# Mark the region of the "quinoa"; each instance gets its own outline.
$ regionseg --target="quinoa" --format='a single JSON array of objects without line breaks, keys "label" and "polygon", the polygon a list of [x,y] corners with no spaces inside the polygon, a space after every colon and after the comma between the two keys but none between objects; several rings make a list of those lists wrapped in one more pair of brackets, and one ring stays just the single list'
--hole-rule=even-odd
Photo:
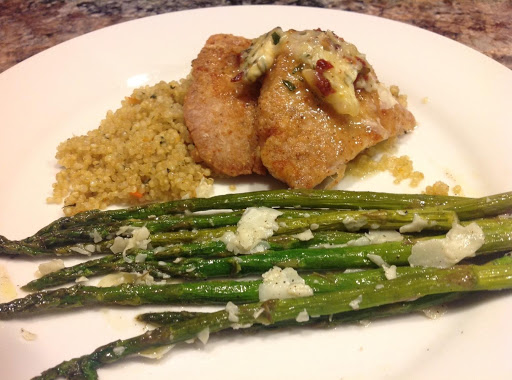
[{"label": "quinoa", "polygon": [[436,181],[433,185],[429,186],[427,186],[424,193],[430,195],[448,195],[449,191],[449,186],[445,183],[441,181]]},{"label": "quinoa", "polygon": [[[433,185],[429,186],[427,186],[424,192],[424,194],[433,195],[449,195],[450,186],[445,183],[441,181],[436,181]],[[463,194],[461,185],[454,185],[451,190],[454,195],[459,195],[459,196]]]},{"label": "quinoa", "polygon": [[109,111],[99,127],[82,136],[75,136],[61,143],[58,147],[56,157],[61,168],[53,185],[53,195],[46,200],[50,203],[60,203],[64,200],[64,214],[71,215],[84,210],[105,208],[110,205],[134,205],[157,201],[164,201],[196,196],[196,189],[212,184],[213,180],[209,178],[210,170],[194,162],[193,157],[195,148],[184,123],[183,110],[183,100],[190,81],[186,79],[179,82],[161,82],[153,86],[147,86],[137,89],[121,102],[121,107],[114,112]]},{"label": "quinoa", "polygon": [[387,171],[394,177],[394,183],[398,184],[408,179],[410,187],[417,187],[424,178],[424,173],[414,170],[412,161],[409,156],[405,155],[398,157],[392,153],[396,153],[396,137],[377,144],[373,147],[369,148],[361,153],[353,160],[347,164],[346,174],[361,178],[380,172]]}]

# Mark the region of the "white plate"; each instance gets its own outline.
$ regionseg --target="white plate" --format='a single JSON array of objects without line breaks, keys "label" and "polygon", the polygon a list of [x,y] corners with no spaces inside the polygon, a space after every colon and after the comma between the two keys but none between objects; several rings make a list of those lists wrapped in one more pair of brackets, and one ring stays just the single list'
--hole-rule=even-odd
[{"label": "white plate", "polygon": [[[118,108],[121,99],[139,85],[180,78],[188,73],[191,62],[209,35],[222,32],[254,37],[276,26],[299,29],[316,28],[330,29],[357,45],[374,66],[382,81],[398,85],[409,97],[410,108],[417,118],[420,127],[402,141],[401,152],[411,155],[416,168],[425,173],[426,178],[418,189],[394,185],[390,177],[381,175],[362,181],[345,180],[340,186],[345,188],[417,192],[439,179],[451,184],[460,184],[466,195],[482,195],[512,190],[512,161],[509,156],[512,73],[507,68],[468,48],[435,34],[400,23],[354,13],[299,7],[244,6],[179,12],[142,19],[110,27],[61,44],[19,64],[0,75],[0,112],[2,123],[0,142],[0,233],[12,239],[27,237],[60,215],[59,207],[45,204],[57,167],[53,157],[59,142],[74,134],[81,134],[97,126],[107,110]],[[100,379],[183,378],[191,379],[217,378],[372,379],[488,378],[505,379],[512,373],[510,356],[512,297],[503,295],[463,310],[452,310],[440,320],[432,321],[418,315],[376,322],[367,327],[350,325],[330,330],[281,332],[212,340],[206,347],[191,345],[174,351],[159,362],[135,359],[100,370]],[[88,353],[101,344],[138,334],[143,329],[131,319],[139,310],[117,308],[65,313],[0,324],[0,379],[26,379],[66,359]],[[29,281],[38,266],[35,261],[2,259],[0,263],[17,287]],[[20,327],[37,334],[37,340],[28,342],[21,338]],[[255,181],[238,190],[261,188],[267,185]]]}]

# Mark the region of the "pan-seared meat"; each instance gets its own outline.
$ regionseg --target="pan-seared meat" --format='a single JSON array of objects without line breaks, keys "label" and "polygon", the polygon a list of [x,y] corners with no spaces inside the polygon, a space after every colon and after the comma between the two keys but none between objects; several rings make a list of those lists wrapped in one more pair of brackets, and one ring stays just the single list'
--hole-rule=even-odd
[{"label": "pan-seared meat", "polygon": [[231,176],[255,173],[266,174],[265,168],[261,165],[255,122],[259,84],[232,83],[232,78],[236,76],[239,70],[240,53],[251,45],[251,40],[231,35],[212,35],[208,40],[196,59],[192,62],[192,83],[185,98],[184,107],[184,113],[185,121],[201,159],[216,172]]},{"label": "pan-seared meat", "polygon": [[272,176],[285,182],[292,188],[311,188],[319,184],[329,176],[338,175],[340,179],[344,172],[346,163],[363,150],[393,136],[399,135],[414,128],[415,122],[413,115],[402,106],[391,99],[394,105],[383,105],[383,99],[379,99],[379,91],[356,90],[356,96],[359,102],[359,113],[355,116],[338,113],[328,104],[312,92],[296,68],[297,63],[291,51],[284,47],[265,76],[259,98],[259,125],[260,153],[263,164]]},{"label": "pan-seared meat", "polygon": [[300,31],[275,29],[251,41],[244,38],[227,35],[212,35],[192,65],[193,82],[186,97],[184,106],[185,120],[200,157],[208,165],[218,172],[232,176],[269,171],[273,176],[294,188],[313,188],[328,178],[342,179],[347,163],[363,150],[391,137],[402,134],[414,128],[415,118],[393,96],[388,88],[379,82],[373,69],[356,47],[329,31],[316,30]]}]

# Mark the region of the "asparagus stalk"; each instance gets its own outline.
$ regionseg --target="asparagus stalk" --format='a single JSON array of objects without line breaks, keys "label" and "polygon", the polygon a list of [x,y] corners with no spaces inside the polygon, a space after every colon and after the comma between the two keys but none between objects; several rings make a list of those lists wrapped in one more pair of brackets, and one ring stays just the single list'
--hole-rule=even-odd
[{"label": "asparagus stalk", "polygon": [[[448,231],[454,222],[458,220],[454,212],[445,210],[439,211],[432,209],[414,209],[407,212],[399,210],[369,210],[353,211],[309,212],[302,214],[286,211],[284,215],[277,219],[279,228],[276,234],[290,234],[300,232],[313,226],[318,230],[356,231],[360,229],[397,229],[412,222],[416,215],[427,221],[428,225],[423,229],[431,231]],[[14,255],[27,254],[32,256],[47,255],[52,246],[75,241],[66,236],[66,230],[52,234],[34,237],[31,241],[19,242],[0,241],[0,254]],[[153,246],[183,243],[202,242],[218,238],[228,231],[235,231],[237,227],[233,225],[225,227],[157,233],[153,234],[151,238]],[[56,248],[55,252],[61,254],[72,252],[74,246],[68,246],[63,249]],[[102,251],[112,244],[112,240],[101,242]],[[83,234],[91,239],[91,228],[87,227],[88,232]],[[303,215],[294,219],[293,215]],[[38,255],[38,248],[42,249]]]},{"label": "asparagus stalk", "polygon": [[[102,211],[94,210],[78,214],[72,217],[63,217],[40,230],[32,237],[26,239],[22,242],[13,242],[0,235],[0,254],[18,255],[23,254],[31,256],[37,255],[38,248],[42,254],[48,254],[45,243],[38,240],[49,240],[48,245],[53,245],[51,236],[60,231],[78,229],[75,233],[85,239],[94,227],[108,235],[109,225],[114,226],[139,219],[158,218],[174,220],[177,226],[184,222],[182,216],[165,216],[179,212],[222,209],[240,209],[251,206],[288,207],[336,208],[353,209],[400,209],[438,207],[442,209],[456,211],[462,221],[473,218],[494,216],[512,211],[512,193],[504,193],[482,198],[470,198],[361,192],[316,190],[279,190],[227,195],[204,199],[190,199],[117,210]],[[155,222],[155,229],[162,228],[163,222]],[[59,239],[65,239],[68,234],[64,233]],[[24,246],[23,243],[35,246]]]},{"label": "asparagus stalk", "polygon": [[[418,275],[413,281],[407,277],[385,282],[382,287],[377,288],[372,285],[366,285],[356,289],[318,294],[308,297],[260,302],[240,305],[238,314],[239,324],[263,324],[267,325],[296,320],[297,316],[304,311],[311,315],[326,316],[353,310],[353,301],[358,299],[357,308],[361,310],[399,302],[403,302],[428,295],[455,292],[464,292],[482,290],[498,290],[512,288],[512,265],[508,264],[490,266],[463,265],[446,269],[425,268],[423,273]],[[66,361],[34,378],[42,380],[56,379],[60,376],[87,379],[97,379],[97,369],[105,365],[113,363],[144,350],[179,343],[196,337],[201,331],[208,329],[210,334],[232,328],[233,324],[230,320],[228,311],[222,310],[217,312],[204,314],[172,325],[166,325],[132,338],[114,341],[99,348],[90,354]]]},{"label": "asparagus stalk", "polygon": [[[466,297],[471,294],[461,292],[455,292],[451,293],[428,295],[413,301],[395,303],[367,309],[350,311],[332,315],[327,318],[323,317],[308,320],[314,325],[321,325],[328,321],[327,325],[342,323],[375,319],[412,312],[418,310],[423,310],[430,307],[446,303]],[[183,311],[177,312],[165,311],[163,312],[151,312],[140,314],[135,318],[141,322],[159,326],[176,323],[191,319],[200,316],[204,312],[195,312]],[[377,284],[381,282],[377,280],[377,276],[366,276],[372,272],[377,272],[380,270],[368,270],[363,272],[349,273],[343,274],[343,280],[348,282],[337,290],[346,290],[356,288],[361,284],[368,285]],[[510,255],[505,255],[489,262],[483,265],[501,265],[512,264],[512,259]],[[417,272],[406,268],[397,268],[397,277],[410,276],[414,276]],[[316,289],[314,281],[311,281],[310,275],[302,276],[308,285],[312,286],[315,293],[320,292],[324,289]],[[284,326],[294,326],[304,324],[294,321],[287,321]],[[381,271],[380,276],[383,281],[387,280]],[[267,327],[264,325],[256,325],[251,328]],[[319,280],[322,281],[327,278],[323,274]],[[357,281],[351,283],[352,279]],[[351,275],[353,278],[349,279]]]},{"label": "asparagus stalk", "polygon": [[[310,318],[308,321],[300,323],[294,320],[287,321],[268,326],[264,325],[253,325],[249,330],[255,330],[272,328],[295,327],[309,325],[317,327],[324,326],[333,326],[344,323],[358,322],[364,320],[372,320],[411,313],[415,311],[421,311],[429,308],[458,300],[468,296],[468,293],[458,292],[451,292],[453,293],[437,294],[425,296],[413,301],[405,302],[401,302],[360,310],[356,310],[315,318]],[[166,311],[168,312],[152,312],[140,314],[135,318],[140,322],[150,324],[157,327],[165,325],[170,325],[195,318],[205,313],[184,311],[178,312]]]},{"label": "asparagus stalk", "polygon": [[136,319],[140,322],[144,323],[151,324],[158,327],[164,325],[169,325],[192,319],[204,314],[203,312],[192,312],[184,310],[179,312],[168,311],[164,312],[150,312],[137,315]]},{"label": "asparagus stalk", "polygon": [[[194,233],[186,235],[184,240],[192,242],[183,242],[175,243],[180,239],[169,239],[163,234],[155,234],[151,236],[151,244],[155,249],[144,250],[138,249],[133,251],[134,256],[138,253],[154,255],[155,259],[165,259],[181,257],[218,257],[233,256],[233,253],[226,250],[226,245],[221,241],[204,239],[194,243]],[[295,248],[323,244],[342,244],[361,237],[361,233],[352,233],[341,231],[317,231],[313,239],[309,241],[302,241],[298,238],[287,234],[271,236],[268,240],[270,250],[278,250]],[[78,244],[54,248],[50,250],[43,250],[35,249],[25,245],[21,245],[16,242],[11,242],[13,247],[10,253],[18,255],[20,254],[35,257],[57,256],[59,257],[79,254],[73,249],[80,248],[84,249],[84,245]],[[111,253],[110,249],[111,241],[96,244],[99,253]],[[215,233],[214,236],[220,236],[227,231],[234,231],[234,228],[224,229]]]},{"label": "asparagus stalk", "polygon": [[[427,221],[428,225],[423,230],[428,231],[448,231],[457,220],[456,214],[450,211],[444,211],[415,209],[409,212],[404,212],[400,210],[383,210],[339,211],[293,219],[281,218],[277,219],[279,227],[275,235],[299,233],[307,229],[313,228],[317,231],[335,230],[351,232],[368,229],[378,229],[382,230],[397,229],[412,222],[416,214]],[[235,232],[236,226],[189,231],[188,230],[165,233],[158,233],[151,236],[152,244],[158,246],[168,244],[175,244],[185,242],[201,242],[219,238],[228,231]]]},{"label": "asparagus stalk", "polygon": [[[153,285],[129,284],[107,287],[100,287],[76,285],[71,287],[39,292],[0,305],[0,319],[8,319],[51,311],[74,309],[102,305],[126,305],[135,306],[149,304],[222,304],[231,301],[239,303],[257,302],[259,298],[259,287],[263,280],[240,281],[228,280],[218,280],[216,281],[188,282],[177,284],[161,284]],[[349,273],[341,273],[337,272],[321,274],[316,273],[303,275],[306,284],[310,286],[315,293],[329,292],[344,289],[356,288],[362,284],[376,284],[388,281],[382,269],[371,269],[371,270]],[[420,272],[421,268],[402,267],[397,269],[397,277],[410,276]]]},{"label": "asparagus stalk", "polygon": [[263,273],[274,266],[291,267],[302,270],[339,270],[349,268],[376,267],[374,263],[367,258],[368,254],[378,255],[391,264],[405,265],[410,254],[411,246],[400,242],[390,242],[373,246],[315,249],[299,249],[267,252],[263,254],[257,254],[233,257],[205,259],[197,258],[185,259],[179,263],[159,262],[150,261],[142,263],[132,262],[126,262],[122,256],[110,257],[89,261],[79,265],[79,270],[74,267],[64,268],[27,283],[22,288],[28,291],[35,291],[65,284],[82,276],[91,277],[97,273],[104,274],[114,272],[130,272],[143,273],[147,272],[156,278],[166,278],[175,277],[191,279],[203,279],[215,277],[229,277]]},{"label": "asparagus stalk", "polygon": [[[233,253],[226,250],[225,242],[215,240],[207,240],[206,238],[202,241],[182,244],[183,243],[168,244],[172,241],[180,241],[174,238],[168,239],[165,234],[155,234],[151,236],[153,246],[160,247],[158,250],[134,250],[133,255],[140,253],[154,256],[154,260],[163,260],[180,257],[220,257],[233,256]],[[307,241],[303,241],[293,235],[283,234],[271,236],[268,240],[270,250],[278,250],[309,247],[330,244],[337,245],[344,244],[350,241],[359,239],[362,235],[360,232],[351,232],[332,230],[315,231],[313,239]],[[510,236],[499,231],[496,231],[491,227],[497,223],[508,223],[506,219],[501,219],[492,218],[488,219],[479,219],[478,224],[490,224],[489,234],[494,234],[490,241],[499,242],[504,239],[510,240]],[[77,245],[57,248],[55,252],[49,251],[52,255],[56,252],[59,256],[69,254],[75,251],[70,250]],[[213,233],[212,236],[221,236],[227,231],[234,231],[234,229],[222,229]],[[103,248],[100,249],[101,252],[110,252],[108,247],[112,242],[103,243]],[[195,233],[187,233],[184,240],[189,240],[193,241]],[[467,225],[473,221],[463,221],[461,225]],[[435,223],[432,219],[430,223]]]},{"label": "asparagus stalk", "polygon": [[[131,256],[135,256],[140,253],[148,256],[148,260],[156,261],[188,257],[227,257],[234,256],[234,253],[227,250],[225,243],[219,240],[209,240],[191,243],[164,245],[167,241],[160,235],[153,235],[152,244],[159,248],[157,249],[137,249],[130,253]],[[362,237],[362,233],[352,233],[341,231],[318,231],[311,240],[304,241],[297,237],[292,235],[276,235],[269,237],[267,241],[269,245],[269,250],[280,250],[296,248],[302,248],[328,244],[344,244],[348,242]]]},{"label": "asparagus stalk", "polygon": [[460,201],[453,204],[445,204],[439,208],[449,210],[456,212],[460,220],[467,220],[479,218],[485,218],[510,213],[512,212],[512,192],[506,192],[485,197],[475,198],[462,198]]},{"label": "asparagus stalk", "polygon": [[[169,258],[195,256],[218,257],[230,257],[234,253],[226,251],[225,243],[212,241],[205,243],[198,243],[170,246],[157,253],[146,250],[136,250],[133,254],[127,255],[129,263],[121,254],[111,255],[77,264],[46,275],[26,285],[25,290],[41,290],[53,286],[61,285],[83,276],[88,277],[123,271],[136,271],[143,272],[149,270],[156,277],[160,278],[163,274],[160,267],[161,261]],[[312,247],[325,244],[343,244],[361,237],[361,234],[332,231],[324,231],[315,234],[313,239],[305,241],[286,235],[273,236],[268,239],[271,250],[282,250],[297,247]],[[142,264],[133,263],[138,253],[147,254],[146,262]]]},{"label": "asparagus stalk", "polygon": [[[117,222],[108,224],[92,225],[81,225],[59,231],[54,231],[44,234],[37,234],[22,240],[21,242],[30,246],[39,247],[43,249],[49,249],[69,244],[84,243],[93,243],[93,235],[100,236],[102,240],[110,240],[115,237],[117,232],[122,225],[128,225],[132,227],[145,227],[152,233],[186,230],[223,227],[236,225],[242,216],[244,211],[225,212],[212,214],[166,215],[145,219],[130,219],[123,222]],[[282,219],[295,218],[299,218],[314,215],[319,215],[332,211],[319,209],[313,210],[298,210],[286,209],[282,211]]]},{"label": "asparagus stalk", "polygon": [[[270,269],[274,266],[295,268],[299,270],[310,271],[340,270],[350,268],[369,268],[377,266],[367,256],[371,254],[379,256],[390,265],[408,265],[408,261],[415,239],[409,239],[399,242],[388,242],[380,244],[363,246],[347,246],[331,248],[303,248],[275,251],[267,251],[262,254],[245,255],[233,257],[215,258],[192,258],[184,259],[178,263],[172,263],[152,260],[142,263],[138,263],[120,256],[108,256],[102,259],[92,260],[48,274],[25,285],[22,289],[34,291],[65,284],[82,276],[91,277],[97,273],[101,274],[124,271],[141,273],[148,272],[156,278],[178,277],[192,279],[203,279],[212,277],[233,276],[239,276],[262,273]],[[512,249],[512,219],[495,219],[478,221],[485,235],[485,242],[476,254],[487,254]],[[428,238],[440,238],[444,236],[430,237]]]},{"label": "asparagus stalk", "polygon": [[[223,304],[229,301],[240,303],[257,302],[259,294],[258,290],[262,280],[247,281],[219,280],[215,281],[191,282],[179,284],[144,285],[126,284],[103,288],[81,285],[49,291],[38,292],[0,305],[0,319],[9,319],[54,311],[83,308],[84,307],[112,305],[125,305],[136,306],[148,304]],[[302,276],[306,284],[310,286],[315,293],[321,293],[356,288],[362,285],[375,285],[387,281],[385,275],[381,269],[372,269],[364,271],[348,273],[307,274]],[[151,313],[147,318],[142,316],[139,320],[163,324],[170,323],[169,317],[175,322],[181,320],[180,313]],[[400,267],[397,270],[397,277],[412,276],[422,271],[420,268]],[[491,264],[495,265],[512,262],[510,257],[506,256],[492,261]],[[195,313],[184,312],[187,317]]]},{"label": "asparagus stalk", "polygon": [[466,198],[443,196],[397,194],[374,192],[357,192],[338,190],[312,190],[296,189],[294,190],[283,190],[263,191],[222,195],[209,198],[198,198],[159,203],[117,210],[100,211],[96,210],[86,211],[70,217],[62,217],[40,230],[37,234],[42,234],[52,231],[66,229],[76,225],[110,223],[123,220],[134,219],[144,219],[150,216],[157,216],[180,213],[187,211],[192,212],[196,211],[226,209],[242,209],[255,206],[281,207],[326,208],[351,209],[399,209],[420,208],[432,206],[448,206],[462,201]]},{"label": "asparagus stalk", "polygon": [[[284,234],[271,236],[266,240],[269,245],[269,250],[273,251],[297,248],[303,248],[329,244],[334,245],[346,244],[350,241],[358,239],[365,235],[361,233],[355,233],[340,231],[320,231],[315,233],[312,239],[305,241],[293,235]],[[142,253],[145,254],[153,252],[155,259],[161,260],[174,259],[180,257],[226,257],[235,255],[226,249],[226,244],[218,239],[214,241],[210,241],[194,243],[169,245],[165,246],[161,245],[159,251],[136,251],[132,254]],[[163,243],[160,240],[159,244]]]},{"label": "asparagus stalk", "polygon": [[[226,247],[225,243],[218,241],[210,241],[202,243],[181,244],[164,247],[166,248],[157,252],[147,250],[135,250],[129,257],[133,260],[139,253],[147,255],[146,261],[153,261],[158,262],[162,260],[173,259],[180,257],[191,257],[195,256],[214,257],[226,257],[233,256],[232,252],[226,251]],[[55,276],[65,278],[63,281],[55,282],[55,285],[62,284],[76,279],[83,276],[88,277],[110,273],[116,271],[129,270],[127,264],[122,255],[113,255],[91,260],[63,269],[59,272],[55,272],[51,277]],[[270,250],[282,250],[287,249],[312,247],[320,245],[329,244],[340,245],[359,238],[364,235],[357,233],[352,233],[336,231],[322,231],[314,234],[314,238],[308,241],[301,241],[299,238],[288,235],[271,236],[268,240]],[[40,290],[53,285],[40,287]],[[161,271],[156,273],[161,276]]]}]

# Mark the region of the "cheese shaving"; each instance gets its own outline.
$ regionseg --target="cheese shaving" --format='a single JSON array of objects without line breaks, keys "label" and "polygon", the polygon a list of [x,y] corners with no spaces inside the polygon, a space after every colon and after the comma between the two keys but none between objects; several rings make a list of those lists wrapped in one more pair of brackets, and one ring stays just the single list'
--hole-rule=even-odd
[{"label": "cheese shaving", "polygon": [[478,224],[474,222],[465,227],[455,223],[447,234],[445,238],[439,239],[433,239],[417,242],[412,248],[412,252],[408,260],[411,266],[446,268],[454,265],[465,258],[474,257],[477,251],[485,242],[485,236],[482,230]]},{"label": "cheese shaving", "polygon": [[279,226],[275,219],[283,213],[272,208],[262,207],[257,208],[253,207],[249,207],[245,211],[237,225],[236,232],[228,231],[219,240],[225,242],[227,250],[236,254],[250,254],[265,251],[269,245],[265,240],[272,236],[274,232],[278,230]]}]

